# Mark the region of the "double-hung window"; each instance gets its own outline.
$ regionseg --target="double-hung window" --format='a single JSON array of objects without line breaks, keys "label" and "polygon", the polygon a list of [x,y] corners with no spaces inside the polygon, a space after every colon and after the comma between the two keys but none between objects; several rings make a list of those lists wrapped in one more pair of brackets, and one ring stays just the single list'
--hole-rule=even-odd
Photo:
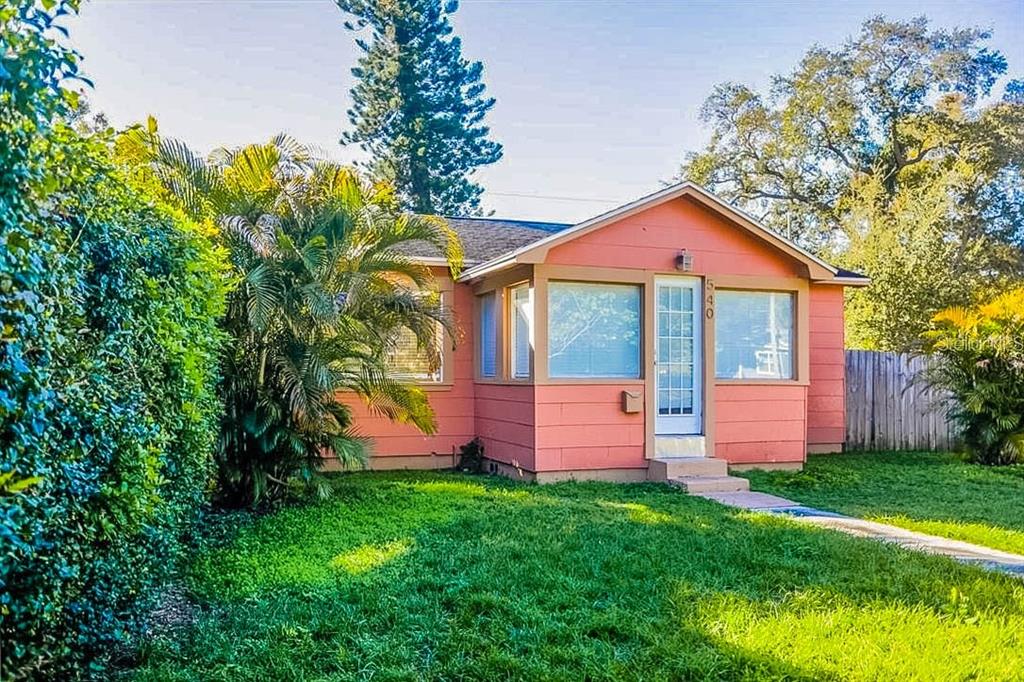
[{"label": "double-hung window", "polygon": [[498,318],[496,314],[497,304],[495,292],[479,297],[479,328],[477,333],[479,345],[479,368],[480,376],[486,378],[495,378],[497,374],[497,324]]},{"label": "double-hung window", "polygon": [[531,374],[530,362],[531,358],[533,319],[533,290],[527,283],[509,289],[509,348],[510,376],[514,379],[528,379]]},{"label": "double-hung window", "polygon": [[[439,357],[433,358],[426,348],[422,347],[414,332],[403,326],[397,332],[392,346],[388,354],[388,366],[390,376],[398,380],[422,383],[440,383],[443,379],[443,352]],[[436,335],[435,350],[442,350],[444,341],[444,333],[442,325],[439,321],[436,325]],[[439,299],[438,305],[443,305],[443,300]]]},{"label": "double-hung window", "polygon": [[723,379],[775,379],[782,380],[794,378],[794,327],[795,295],[788,292],[720,290],[716,293],[715,320],[715,377]]},{"label": "double-hung window", "polygon": [[640,378],[641,318],[641,287],[637,285],[551,281],[548,288],[548,370],[551,378]]}]

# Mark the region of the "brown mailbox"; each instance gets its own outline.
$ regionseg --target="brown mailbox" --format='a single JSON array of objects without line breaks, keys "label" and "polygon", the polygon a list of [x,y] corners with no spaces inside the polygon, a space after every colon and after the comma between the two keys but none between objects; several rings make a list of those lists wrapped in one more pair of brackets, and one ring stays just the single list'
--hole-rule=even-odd
[{"label": "brown mailbox", "polygon": [[625,413],[639,413],[642,409],[642,393],[638,391],[622,390],[622,411]]}]

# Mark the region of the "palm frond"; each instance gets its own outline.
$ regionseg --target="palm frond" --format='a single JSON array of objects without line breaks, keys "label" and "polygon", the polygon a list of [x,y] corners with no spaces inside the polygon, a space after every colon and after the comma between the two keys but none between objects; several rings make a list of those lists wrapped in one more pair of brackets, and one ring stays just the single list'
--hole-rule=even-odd
[{"label": "palm frond", "polygon": [[276,269],[270,264],[266,262],[261,262],[249,269],[245,276],[245,305],[248,316],[248,321],[252,328],[259,331],[263,331],[267,329],[278,314],[281,306],[284,293],[283,284]]},{"label": "palm frond", "polygon": [[360,392],[371,411],[400,423],[410,423],[426,434],[433,434],[437,429],[436,418],[425,393],[420,387],[399,382],[390,377],[384,367],[369,365],[364,368],[360,375]]},{"label": "palm frond", "polygon": [[276,217],[271,215],[261,215],[254,221],[243,215],[229,215],[221,218],[220,224],[224,232],[231,236],[236,237],[251,248],[254,254],[262,258],[270,258],[275,252],[276,235],[278,231],[278,221]]}]

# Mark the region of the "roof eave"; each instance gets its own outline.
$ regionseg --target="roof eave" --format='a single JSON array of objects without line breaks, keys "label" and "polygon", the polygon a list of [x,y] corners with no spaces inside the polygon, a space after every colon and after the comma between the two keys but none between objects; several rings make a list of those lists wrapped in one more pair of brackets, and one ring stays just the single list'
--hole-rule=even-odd
[{"label": "roof eave", "polygon": [[867,286],[871,283],[871,279],[868,277],[859,277],[838,276],[828,279],[814,280],[814,284],[829,284],[840,285],[850,287],[863,287]]},{"label": "roof eave", "polygon": [[486,261],[469,268],[461,273],[455,280],[461,282],[467,282],[497,271],[504,269],[517,263],[516,254],[520,249],[499,257],[490,261]]}]

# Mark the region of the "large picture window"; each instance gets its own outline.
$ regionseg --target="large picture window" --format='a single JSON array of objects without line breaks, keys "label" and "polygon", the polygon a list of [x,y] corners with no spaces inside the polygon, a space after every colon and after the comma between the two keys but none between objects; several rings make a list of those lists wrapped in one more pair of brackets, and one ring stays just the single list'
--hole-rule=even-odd
[{"label": "large picture window", "polygon": [[548,363],[549,375],[554,378],[581,378],[596,377],[619,378],[636,378],[640,377],[641,291],[640,286],[632,285],[567,282],[550,282],[548,301]]},{"label": "large picture window", "polygon": [[480,373],[481,377],[490,378],[496,377],[497,363],[497,335],[496,298],[494,292],[480,297],[479,302],[480,317],[478,334],[479,342],[479,351]]},{"label": "large picture window", "polygon": [[530,378],[530,369],[531,333],[533,317],[532,289],[526,284],[510,288],[509,328],[511,376],[516,379]]},{"label": "large picture window", "polygon": [[716,295],[715,316],[715,374],[718,379],[790,379],[794,378],[793,365],[794,295],[790,293],[757,291],[719,290]]}]

